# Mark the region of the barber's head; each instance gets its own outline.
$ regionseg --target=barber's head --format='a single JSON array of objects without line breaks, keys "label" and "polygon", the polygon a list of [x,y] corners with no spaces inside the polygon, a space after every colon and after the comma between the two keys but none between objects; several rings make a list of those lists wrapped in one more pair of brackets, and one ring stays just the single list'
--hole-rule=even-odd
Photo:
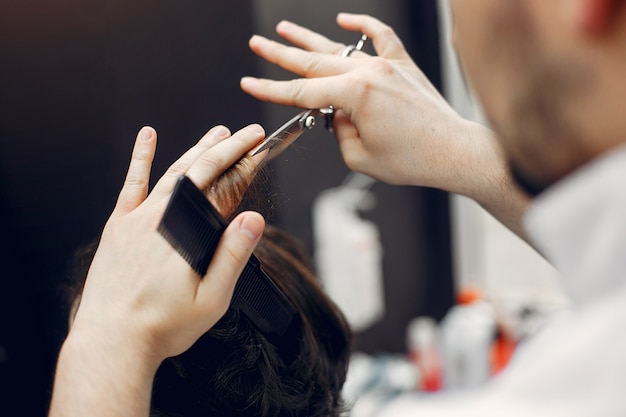
[{"label": "barber's head", "polygon": [[[233,308],[185,353],[165,360],[156,374],[153,392],[151,414],[155,416],[187,417],[200,416],[337,416],[342,410],[340,395],[346,375],[350,350],[351,333],[345,318],[320,287],[304,247],[295,239],[286,233],[268,225],[255,252],[267,274],[284,293],[294,306],[298,314],[296,325],[286,336],[269,341],[246,316]],[[266,199],[249,188],[252,175],[251,166],[244,160],[223,175],[208,192],[209,198],[225,217],[231,217],[243,209],[260,208]],[[74,296],[78,301],[89,263],[90,250],[79,259]]]},{"label": "barber's head", "polygon": [[626,118],[623,112],[626,87],[626,9],[624,0],[569,0],[555,1],[533,0],[451,0],[454,23],[454,43],[465,72],[500,140],[512,166],[515,175],[534,195],[549,186],[599,154],[626,140]]}]

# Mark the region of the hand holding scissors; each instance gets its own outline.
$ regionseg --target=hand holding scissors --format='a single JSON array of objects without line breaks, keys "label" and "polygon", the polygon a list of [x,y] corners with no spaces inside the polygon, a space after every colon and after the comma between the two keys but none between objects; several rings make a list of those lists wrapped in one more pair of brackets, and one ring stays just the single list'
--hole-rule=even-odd
[{"label": "hand holding scissors", "polygon": [[[268,161],[281,153],[307,130],[311,129],[315,126],[317,117],[323,116],[325,120],[325,126],[327,130],[332,131],[332,125],[334,113],[334,108],[332,106],[320,109],[311,109],[303,111],[288,121],[269,136],[250,152],[250,156],[254,156],[266,150],[270,151],[265,161]],[[356,44],[347,46],[343,51],[341,57],[348,57],[355,51],[360,51],[363,47],[368,38],[364,33]]]}]

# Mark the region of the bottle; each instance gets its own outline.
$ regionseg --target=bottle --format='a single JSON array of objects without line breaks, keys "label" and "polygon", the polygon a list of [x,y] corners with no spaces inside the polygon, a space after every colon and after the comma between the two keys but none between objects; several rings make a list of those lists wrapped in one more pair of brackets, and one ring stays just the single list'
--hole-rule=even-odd
[{"label": "bottle", "polygon": [[407,340],[409,360],[415,367],[418,373],[418,383],[416,387],[417,390],[430,392],[439,391],[442,386],[442,375],[441,356],[439,346],[437,325],[433,318],[422,316],[411,320],[407,328]]},{"label": "bottle", "polygon": [[491,354],[492,346],[496,333],[496,318],[492,307],[485,301],[481,299],[479,292],[472,288],[464,288],[458,295],[456,304],[448,312],[442,321],[440,327],[441,337],[440,335],[443,364],[443,385],[445,389],[463,389],[476,387],[486,382],[490,377],[492,373]]}]

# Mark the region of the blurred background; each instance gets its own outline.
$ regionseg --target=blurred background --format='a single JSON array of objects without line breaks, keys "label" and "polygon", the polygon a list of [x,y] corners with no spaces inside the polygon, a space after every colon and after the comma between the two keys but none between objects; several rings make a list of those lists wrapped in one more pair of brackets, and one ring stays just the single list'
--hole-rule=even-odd
[{"label": "blurred background", "polygon": [[[59,294],[59,286],[68,274],[74,251],[97,238],[113,207],[127,167],[136,132],[144,125],[152,125],[160,135],[152,178],[157,179],[169,165],[211,127],[222,123],[234,131],[254,121],[262,124],[269,133],[299,110],[256,101],[239,90],[239,80],[244,74],[288,79],[290,75],[255,58],[246,45],[254,32],[276,39],[273,27],[282,19],[292,20],[347,44],[356,42],[359,34],[343,32],[335,23],[336,13],[344,11],[372,14],[393,27],[424,72],[466,117],[480,118],[480,113],[463,81],[449,44],[447,4],[433,0],[356,0],[301,2],[282,0],[239,0],[235,2],[210,2],[197,0],[153,1],[3,0],[0,4],[0,336],[0,407],[31,416],[46,415],[56,356],[66,330],[67,314]],[[352,322],[356,334],[355,352],[370,358],[391,355],[406,357],[411,349],[409,331],[421,317],[439,324],[456,303],[461,288],[478,288],[484,297],[517,312],[563,303],[553,272],[533,251],[470,202],[434,189],[389,186],[350,175],[343,163],[332,135],[319,126],[306,134],[270,166],[269,174],[275,190],[270,221],[293,233],[306,244],[317,263],[324,283]],[[336,249],[350,255],[339,261],[328,254]],[[333,226],[337,221],[355,226],[347,231]],[[358,252],[364,241],[371,250]],[[346,282],[335,278],[347,274]]]}]

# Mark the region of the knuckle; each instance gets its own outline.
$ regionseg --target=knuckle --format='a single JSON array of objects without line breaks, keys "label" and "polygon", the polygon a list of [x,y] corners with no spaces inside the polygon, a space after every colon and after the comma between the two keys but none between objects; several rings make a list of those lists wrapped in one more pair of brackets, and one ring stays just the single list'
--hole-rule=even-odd
[{"label": "knuckle", "polygon": [[303,75],[306,79],[314,76],[319,73],[320,61],[320,53],[311,53],[306,55],[305,54],[305,59],[303,63]]},{"label": "knuckle", "polygon": [[344,162],[349,169],[351,170],[355,170],[358,166],[354,157],[352,157],[349,153],[348,155],[344,155],[343,160],[344,158]]},{"label": "knuckle", "polygon": [[341,55],[346,48],[348,46],[341,44],[335,44],[333,48],[330,52],[331,54],[336,55]]},{"label": "knuckle", "polygon": [[375,88],[375,86],[370,78],[364,75],[356,73],[351,74],[352,79],[350,83],[353,87],[351,91],[352,91],[358,102],[365,103],[372,94]]},{"label": "knuckle", "polygon": [[383,24],[381,24],[381,25],[378,29],[376,35],[376,37],[382,40],[389,40],[394,39],[397,37],[395,32],[393,28],[387,25]]},{"label": "knuckle", "polygon": [[300,103],[307,98],[307,94],[305,92],[303,87],[303,83],[298,82],[298,80],[292,80],[288,81],[291,92],[292,102],[288,104],[297,105],[297,103]]},{"label": "knuckle", "polygon": [[394,67],[392,63],[388,59],[381,57],[373,57],[371,65],[374,70],[375,71],[384,75],[388,75],[394,73]]},{"label": "knuckle", "polygon": [[175,162],[168,168],[165,174],[166,176],[170,177],[174,177],[176,178],[187,173],[187,165],[181,162]]},{"label": "knuckle", "polygon": [[148,182],[145,178],[133,176],[131,177],[127,177],[124,182],[124,188],[131,189],[143,189],[148,187]]},{"label": "knuckle", "polygon": [[151,161],[151,153],[144,150],[137,150],[132,154],[132,158],[133,162],[147,162]]},{"label": "knuckle", "polygon": [[353,72],[347,75],[350,79],[348,83],[351,87],[350,93],[354,95],[356,99],[359,103],[367,103],[375,92],[379,89],[379,81],[393,76],[395,71],[394,65],[385,58],[377,57],[372,57],[371,63],[368,66],[366,72],[361,71],[357,72]]},{"label": "knuckle", "polygon": [[152,150],[147,148],[148,147],[136,145],[133,150],[132,153],[132,159],[135,160],[142,161],[146,161],[151,160],[153,152]]},{"label": "knuckle", "polygon": [[225,251],[228,257],[232,260],[234,264],[239,265],[243,265],[247,260],[244,254],[240,249],[230,245],[226,245],[225,247]]},{"label": "knuckle", "polygon": [[254,139],[259,136],[259,133],[251,128],[251,126],[249,126],[241,130],[234,135],[230,139],[231,143],[235,143],[237,148],[246,147],[250,142],[250,141]]},{"label": "knuckle", "polygon": [[199,161],[203,168],[210,170],[221,170],[224,166],[225,162],[223,158],[219,155],[213,152],[206,152],[200,157]]}]

